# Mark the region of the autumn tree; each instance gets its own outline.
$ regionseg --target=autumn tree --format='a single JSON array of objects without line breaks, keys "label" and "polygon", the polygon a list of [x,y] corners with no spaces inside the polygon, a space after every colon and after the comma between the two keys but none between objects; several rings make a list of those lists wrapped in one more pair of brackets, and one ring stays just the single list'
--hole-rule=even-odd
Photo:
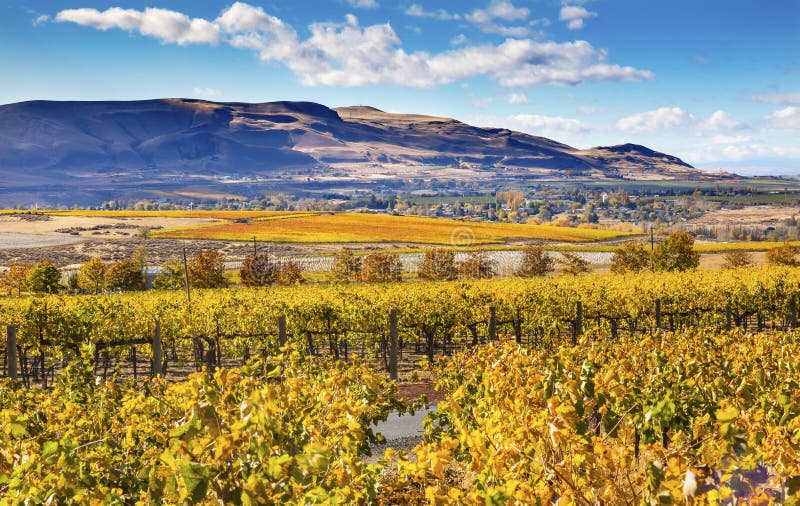
[{"label": "autumn tree", "polygon": [[276,271],[275,280],[274,282],[276,285],[287,286],[299,284],[303,282],[302,269],[298,263],[291,261],[280,261],[275,264]]},{"label": "autumn tree", "polygon": [[348,249],[343,249],[334,256],[333,266],[330,275],[331,281],[342,283],[357,281],[360,277],[362,261],[361,257],[355,255],[353,251]]},{"label": "autumn tree", "polygon": [[222,254],[216,250],[205,250],[197,253],[188,266],[189,277],[191,286],[198,288],[218,288],[227,286],[228,282],[225,276],[225,269]]},{"label": "autumn tree", "polygon": [[93,293],[98,293],[102,291],[106,288],[107,284],[106,275],[107,277],[108,266],[99,259],[95,257],[82,264],[77,275],[77,284],[78,288],[86,292]]},{"label": "autumn tree", "polygon": [[26,282],[27,289],[33,292],[56,293],[62,288],[61,281],[61,272],[52,262],[45,260],[35,264],[28,270]]},{"label": "autumn tree", "polygon": [[0,289],[10,294],[15,291],[18,295],[22,293],[23,290],[27,289],[28,274],[31,267],[29,264],[19,263],[13,263],[5,274],[0,279]]},{"label": "autumn tree", "polygon": [[656,248],[653,257],[653,264],[654,270],[661,271],[682,271],[697,268],[699,264],[699,260],[700,254],[693,249],[694,241],[693,237],[687,232],[675,232],[660,242]]},{"label": "autumn tree", "polygon": [[459,277],[465,279],[487,279],[494,276],[495,261],[491,260],[486,252],[482,251],[476,251],[469,254],[466,259],[458,264]]},{"label": "autumn tree", "polygon": [[243,285],[248,286],[266,286],[274,283],[277,276],[277,272],[275,264],[270,259],[268,254],[264,253],[262,254],[255,254],[247,256],[244,260],[240,272],[240,278]]},{"label": "autumn tree", "polygon": [[627,241],[614,251],[611,261],[611,271],[615,273],[634,272],[639,272],[650,269],[651,264],[651,254],[641,242],[633,241]]},{"label": "autumn tree", "polygon": [[418,267],[418,278],[426,280],[453,280],[457,278],[458,272],[455,260],[455,253],[454,249],[438,248],[426,250],[423,258]]},{"label": "autumn tree", "polygon": [[785,243],[778,247],[771,249],[766,252],[766,263],[770,265],[777,265],[790,266],[794,267],[800,265],[800,263],[797,258],[798,252],[800,252],[797,247],[792,246],[787,243]]},{"label": "autumn tree", "polygon": [[560,257],[557,261],[559,265],[559,270],[562,274],[575,275],[583,274],[589,272],[589,262],[581,256],[575,253],[569,252],[562,252]]},{"label": "autumn tree", "polygon": [[540,246],[527,246],[522,252],[522,256],[519,267],[516,272],[516,276],[527,277],[543,276],[555,271],[555,260]]},{"label": "autumn tree", "polygon": [[726,253],[723,258],[724,260],[722,267],[726,269],[733,269],[752,265],[752,256],[747,252],[739,250],[734,250]]},{"label": "autumn tree", "polygon": [[402,264],[398,255],[393,253],[388,252],[386,253],[374,253],[369,255],[364,258],[361,269],[361,279],[366,282],[396,282],[402,280]]}]

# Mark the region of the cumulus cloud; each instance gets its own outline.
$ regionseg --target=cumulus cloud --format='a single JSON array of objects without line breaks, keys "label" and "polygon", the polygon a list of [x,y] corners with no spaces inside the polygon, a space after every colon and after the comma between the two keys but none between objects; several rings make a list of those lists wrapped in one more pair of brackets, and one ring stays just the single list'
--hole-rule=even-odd
[{"label": "cumulus cloud", "polygon": [[512,105],[527,104],[528,100],[527,96],[523,93],[509,93],[506,98],[508,103]]},{"label": "cumulus cloud", "polygon": [[784,92],[782,93],[779,92],[775,93],[768,93],[752,95],[749,97],[751,101],[782,105],[800,105],[800,92]]},{"label": "cumulus cloud", "polygon": [[623,131],[632,133],[653,132],[688,125],[694,121],[694,117],[682,109],[677,107],[663,107],[657,109],[629,116],[618,120],[616,124],[618,129]]},{"label": "cumulus cloud", "polygon": [[[95,9],[70,9],[59,12],[56,19],[102,30],[117,28],[156,38],[165,43],[188,44],[198,43],[213,44],[224,43],[234,47],[256,52],[261,60],[281,62],[288,67],[305,86],[361,86],[388,83],[421,88],[451,83],[463,79],[480,76],[486,77],[506,87],[525,87],[541,85],[574,85],[594,81],[646,81],[654,78],[652,72],[608,63],[606,51],[595,48],[586,41],[559,43],[510,38],[499,44],[470,45],[434,54],[425,51],[407,52],[402,46],[402,41],[389,23],[361,27],[355,16],[348,16],[343,23],[315,23],[309,26],[310,36],[303,41],[294,28],[261,8],[237,1],[212,21],[189,17],[179,12],[149,8],[143,11],[115,8],[99,11]],[[491,19],[517,19],[528,16],[528,9],[515,7],[508,1],[494,0],[486,10]]]},{"label": "cumulus cloud", "polygon": [[219,40],[219,27],[215,24],[200,18],[190,18],[181,13],[159,8],[147,8],[143,11],[113,7],[101,12],[91,8],[69,9],[60,11],[56,16],[56,20],[62,22],[71,22],[81,25],[93,27],[100,30],[115,28],[138,32],[143,35],[155,37],[167,43],[176,43],[181,45],[192,44],[217,44]]},{"label": "cumulus cloud", "polygon": [[405,12],[407,15],[416,17],[437,19],[440,20],[457,20],[462,18],[460,14],[450,12],[444,9],[439,9],[432,11],[425,10],[424,7],[419,4],[412,4]]},{"label": "cumulus cloud", "polygon": [[525,132],[533,135],[556,138],[561,136],[583,134],[590,132],[590,128],[586,125],[578,120],[563,117],[532,114],[520,114],[501,118],[493,116],[480,116],[474,119],[471,123],[488,127],[500,127]]},{"label": "cumulus cloud", "polygon": [[515,7],[510,0],[491,0],[486,9],[476,9],[464,16],[466,20],[474,24],[484,32],[510,37],[527,37],[533,35],[533,30],[528,26],[509,26],[495,22],[499,20],[508,22],[523,21],[527,19],[530,14],[530,9],[523,7]]},{"label": "cumulus cloud", "polygon": [[597,17],[597,13],[589,11],[583,7],[572,5],[566,5],[561,8],[559,16],[559,20],[567,22],[569,30],[579,30],[583,28],[585,20]]},{"label": "cumulus cloud", "polygon": [[348,3],[352,6],[358,8],[378,8],[378,3],[374,0],[348,0]]},{"label": "cumulus cloud", "polygon": [[778,129],[800,129],[800,107],[790,106],[774,112],[765,119],[768,126]]},{"label": "cumulus cloud", "polygon": [[468,44],[469,40],[467,36],[463,34],[459,34],[450,40],[450,44],[454,46]]},{"label": "cumulus cloud", "polygon": [[211,88],[205,87],[195,87],[193,91],[195,96],[202,97],[217,97],[222,95],[222,91],[218,89]]},{"label": "cumulus cloud", "polygon": [[735,130],[744,127],[743,123],[733,118],[724,110],[717,110],[705,121],[701,122],[697,127],[702,131],[714,131]]}]

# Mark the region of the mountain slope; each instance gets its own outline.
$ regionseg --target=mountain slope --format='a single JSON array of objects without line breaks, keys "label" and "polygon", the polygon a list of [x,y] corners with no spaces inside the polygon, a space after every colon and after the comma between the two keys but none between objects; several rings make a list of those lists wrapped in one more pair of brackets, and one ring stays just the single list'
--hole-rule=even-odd
[{"label": "mountain slope", "polygon": [[300,170],[361,170],[360,182],[367,182],[371,173],[380,172],[382,178],[413,176],[417,169],[430,174],[434,168],[449,169],[449,177],[459,177],[452,169],[462,169],[465,177],[477,171],[514,170],[537,177],[581,174],[589,177],[672,178],[703,178],[707,176],[674,157],[633,145],[599,148],[582,151],[548,139],[502,129],[477,128],[452,119],[418,115],[388,113],[366,106],[331,109],[319,104],[305,102],[225,103],[180,99],[121,102],[67,102],[33,101],[0,106],[0,191],[16,188],[62,191],[80,185],[125,185],[162,179],[162,183],[180,177],[206,178],[237,177],[263,178]]}]

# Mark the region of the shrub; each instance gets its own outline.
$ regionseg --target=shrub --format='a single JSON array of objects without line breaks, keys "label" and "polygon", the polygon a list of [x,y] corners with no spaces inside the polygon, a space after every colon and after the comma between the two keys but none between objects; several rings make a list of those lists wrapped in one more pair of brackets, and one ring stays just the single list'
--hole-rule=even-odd
[{"label": "shrub", "polygon": [[783,245],[772,249],[766,252],[766,260],[767,264],[772,265],[796,266],[800,265],[797,259],[798,252],[798,248],[790,245],[788,243],[784,243]]},{"label": "shrub", "polygon": [[640,272],[649,269],[651,265],[651,254],[642,243],[635,241],[628,241],[619,247],[614,253],[611,260],[611,271],[615,273],[632,272]]},{"label": "shrub", "polygon": [[494,277],[494,270],[495,262],[491,260],[486,252],[481,251],[477,251],[469,254],[466,260],[465,260],[458,265],[459,277],[466,279],[487,279]]},{"label": "shrub", "polygon": [[60,282],[61,278],[61,272],[52,262],[45,260],[37,263],[32,266],[27,273],[26,285],[29,291],[35,292],[56,293],[63,287]]},{"label": "shrub", "polygon": [[240,272],[240,278],[243,285],[248,286],[268,286],[275,282],[277,275],[277,270],[275,265],[270,259],[268,254],[254,254],[246,257],[243,262]]},{"label": "shrub", "polygon": [[364,258],[361,269],[361,279],[366,282],[396,282],[402,280],[402,264],[398,255],[393,253],[373,253]]},{"label": "shrub", "polygon": [[682,271],[692,269],[698,267],[700,254],[693,249],[694,239],[688,232],[675,232],[658,244],[654,253],[653,264],[654,270],[663,271]]},{"label": "shrub", "polygon": [[555,262],[553,258],[547,254],[541,246],[528,246],[523,250],[520,265],[516,272],[516,276],[527,277],[543,276],[555,271]]},{"label": "shrub", "polygon": [[197,253],[188,266],[190,285],[197,288],[217,288],[228,286],[228,281],[225,276],[225,271],[223,258],[220,252],[216,250],[205,250]]},{"label": "shrub", "polygon": [[356,281],[360,278],[362,259],[358,256],[348,249],[343,249],[335,255],[332,269],[330,275],[331,281],[342,283]]},{"label": "shrub", "polygon": [[299,284],[303,282],[302,271],[298,263],[290,261],[281,261],[276,264],[276,271],[275,284],[285,286]]},{"label": "shrub", "polygon": [[727,252],[724,256],[724,262],[722,267],[726,269],[731,269],[749,266],[752,265],[752,256],[744,251],[735,250]]},{"label": "shrub", "polygon": [[455,251],[451,249],[439,248],[426,250],[423,259],[419,265],[418,270],[418,277],[425,280],[452,280],[456,279],[458,273],[455,262]]},{"label": "shrub", "polygon": [[577,275],[589,272],[589,262],[578,254],[569,252],[563,252],[558,260],[561,274]]},{"label": "shrub", "polygon": [[77,284],[78,288],[86,292],[93,293],[98,293],[104,290],[107,285],[107,276],[108,266],[103,262],[97,258],[91,258],[90,260],[82,264],[77,275]]}]

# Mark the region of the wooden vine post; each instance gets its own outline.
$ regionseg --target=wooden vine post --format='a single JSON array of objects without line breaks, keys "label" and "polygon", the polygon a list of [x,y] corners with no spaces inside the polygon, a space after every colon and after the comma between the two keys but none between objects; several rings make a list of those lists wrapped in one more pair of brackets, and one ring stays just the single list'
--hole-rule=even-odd
[{"label": "wooden vine post", "polygon": [[278,318],[278,338],[279,346],[281,347],[285,346],[287,342],[286,319],[286,315],[280,315]]},{"label": "wooden vine post", "polygon": [[656,329],[660,330],[662,327],[662,316],[661,299],[655,299],[655,319]]},{"label": "wooden vine post", "polygon": [[399,352],[398,347],[398,309],[392,308],[389,314],[389,325],[390,323],[389,334],[390,339],[389,348],[389,365],[390,379],[394,380],[398,380],[398,356]]},{"label": "wooden vine post", "polygon": [[7,325],[7,343],[6,347],[7,365],[7,377],[13,380],[18,379],[18,363],[16,339],[17,328],[16,325]]},{"label": "wooden vine post", "polygon": [[152,373],[154,377],[164,375],[163,364],[163,353],[161,335],[160,321],[156,319],[152,345]]},{"label": "wooden vine post", "polygon": [[576,316],[574,321],[573,338],[573,344],[577,344],[578,337],[583,334],[583,308],[582,301],[576,301]]},{"label": "wooden vine post", "polygon": [[496,306],[493,305],[488,307],[490,313],[488,323],[488,337],[490,341],[497,340],[497,325]]}]

